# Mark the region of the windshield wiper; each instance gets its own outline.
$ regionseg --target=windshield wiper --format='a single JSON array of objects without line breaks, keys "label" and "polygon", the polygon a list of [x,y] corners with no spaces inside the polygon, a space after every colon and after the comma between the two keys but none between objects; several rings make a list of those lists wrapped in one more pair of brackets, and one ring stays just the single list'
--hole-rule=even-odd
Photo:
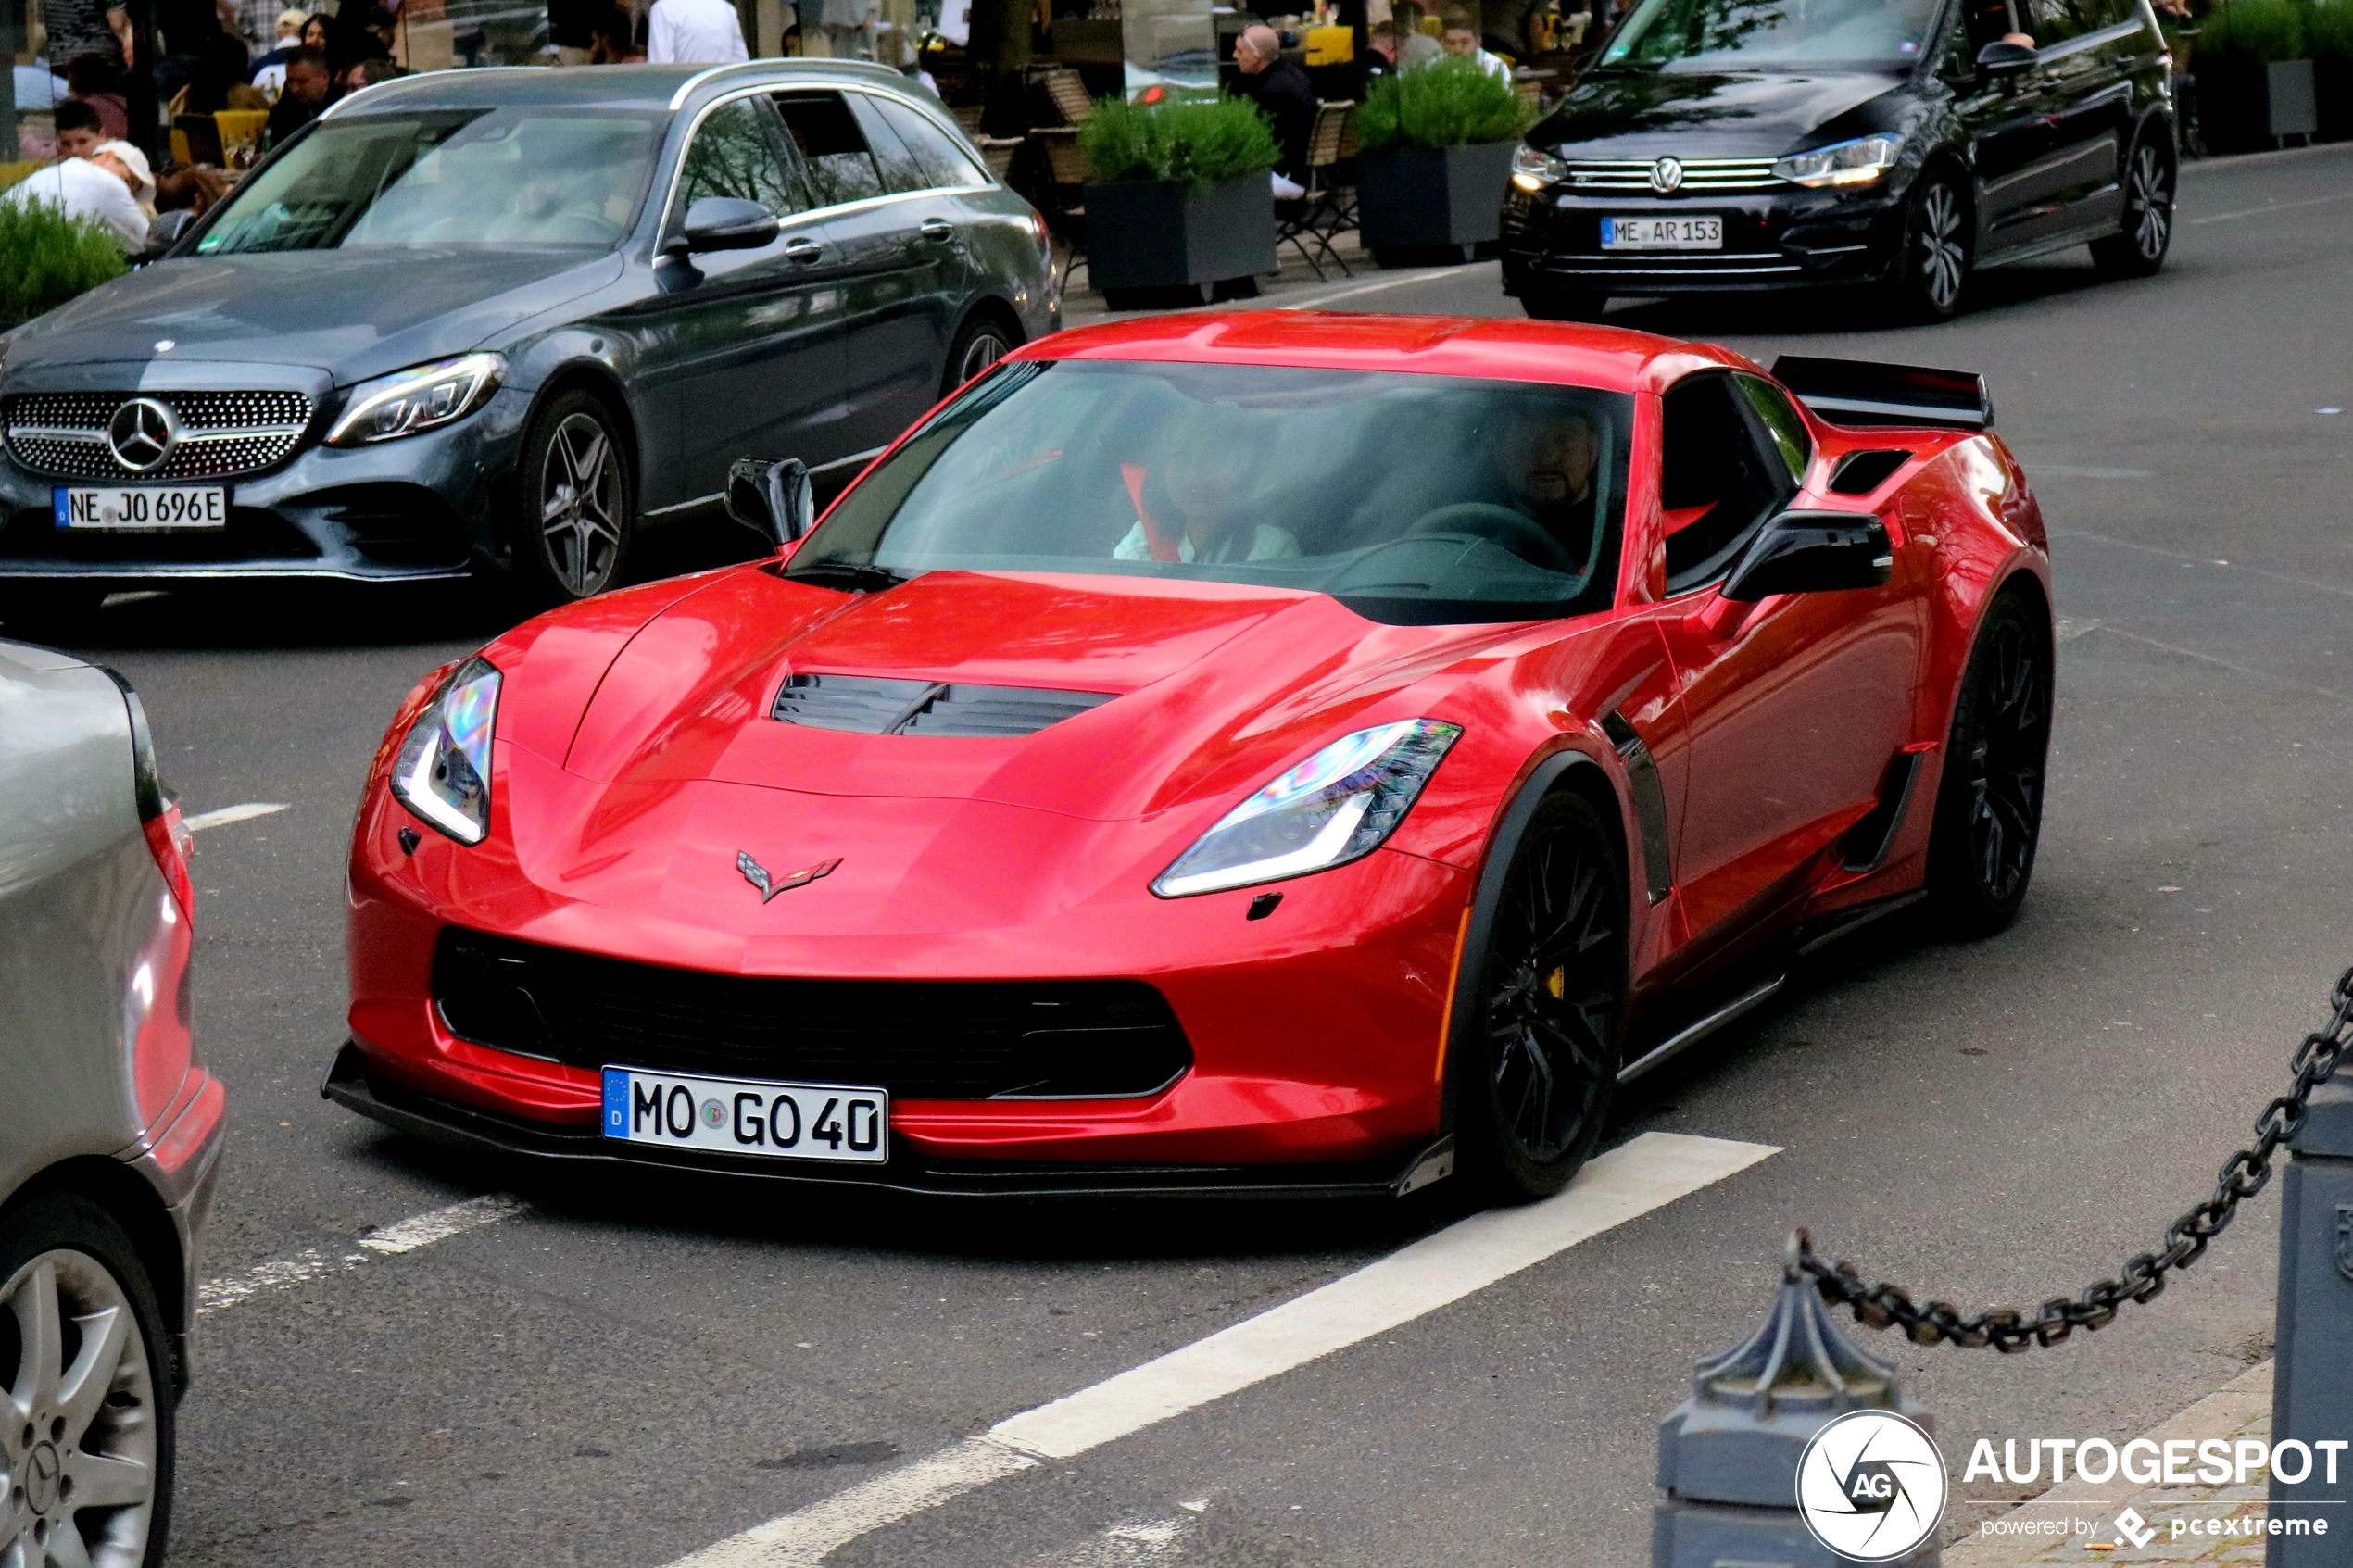
[{"label": "windshield wiper", "polygon": [[905,577],[875,565],[829,559],[811,563],[805,567],[797,562],[789,565],[785,575],[789,579],[812,581],[823,583],[837,583],[860,591],[878,591],[895,586],[906,581]]}]

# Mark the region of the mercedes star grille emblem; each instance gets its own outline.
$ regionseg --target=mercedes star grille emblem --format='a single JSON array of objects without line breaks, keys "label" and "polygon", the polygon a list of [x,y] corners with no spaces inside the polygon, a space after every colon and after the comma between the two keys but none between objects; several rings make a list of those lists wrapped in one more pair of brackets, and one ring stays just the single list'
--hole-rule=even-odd
[{"label": "mercedes star grille emblem", "polygon": [[1683,178],[1683,169],[1679,160],[1671,157],[1665,157],[1656,160],[1650,170],[1649,182],[1654,190],[1662,194],[1672,194],[1680,188]]},{"label": "mercedes star grille emblem", "polygon": [[781,893],[801,887],[828,875],[843,862],[838,858],[820,862],[793,872],[780,879],[773,879],[764,867],[747,851],[739,851],[736,859],[737,870],[749,884],[761,893],[763,905]]},{"label": "mercedes star grille emblem", "polygon": [[151,472],[164,464],[177,444],[180,433],[178,418],[169,407],[153,399],[141,397],[127,401],[117,409],[107,427],[107,441],[118,461],[126,469],[138,473]]}]

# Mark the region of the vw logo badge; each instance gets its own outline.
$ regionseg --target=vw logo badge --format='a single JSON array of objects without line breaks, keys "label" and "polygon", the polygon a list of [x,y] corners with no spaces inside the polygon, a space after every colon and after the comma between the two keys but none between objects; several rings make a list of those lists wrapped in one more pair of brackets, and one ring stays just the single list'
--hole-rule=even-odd
[{"label": "vw logo badge", "polygon": [[1655,192],[1663,194],[1672,194],[1680,188],[1683,178],[1683,169],[1679,160],[1671,157],[1663,157],[1655,162],[1650,171],[1649,182]]},{"label": "vw logo badge", "polygon": [[178,417],[169,407],[154,399],[142,397],[127,401],[117,409],[107,427],[107,441],[119,463],[133,472],[149,473],[162,465],[176,445],[180,433]]}]

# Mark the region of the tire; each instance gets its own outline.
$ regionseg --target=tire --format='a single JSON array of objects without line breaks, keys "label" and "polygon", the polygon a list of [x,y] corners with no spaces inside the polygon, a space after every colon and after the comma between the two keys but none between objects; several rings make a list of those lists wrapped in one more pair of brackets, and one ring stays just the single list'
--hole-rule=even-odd
[{"label": "tire", "polygon": [[2026,895],[2039,838],[2051,721],[2052,665],[2047,628],[2023,594],[1997,596],[1981,628],[1957,696],[1937,796],[1927,880],[1932,906],[1950,935],[1966,938],[1990,935],[2011,923]]},{"label": "tire", "polygon": [[1598,809],[1580,796],[1559,793],[1541,803],[1515,847],[1481,949],[1465,959],[1463,982],[1478,985],[1457,1064],[1455,1130],[1460,1169],[1481,1197],[1523,1202],[1559,1192],[1590,1157],[1603,1132],[1615,1093],[1623,1041],[1628,985],[1628,885],[1623,854]]},{"label": "tire", "polygon": [[943,398],[957,390],[1019,345],[1020,334],[988,314],[975,314],[963,324],[950,345],[941,389]]},{"label": "tire", "polygon": [[2163,268],[2172,236],[2176,170],[2170,148],[2145,134],[2134,143],[2123,172],[2125,212],[2119,234],[2093,242],[2089,247],[2098,270],[2112,278],[2152,277]]},{"label": "tire", "polygon": [[634,533],[635,490],[629,455],[607,404],[585,389],[573,387],[547,399],[532,417],[518,466],[512,549],[519,579],[528,598],[541,606],[561,604],[606,591],[622,582]]},{"label": "tire", "polygon": [[[173,1473],[174,1416],[169,1344],[151,1285],[129,1238],[106,1210],[80,1197],[57,1194],[34,1198],[0,1221],[0,1383],[35,1406],[30,1422],[11,1416],[0,1433],[0,1464],[16,1483],[0,1505],[0,1561],[13,1562],[15,1547],[31,1562],[69,1560],[47,1553],[47,1543],[65,1528],[80,1533],[88,1562],[155,1568],[164,1561]],[[60,1374],[45,1378],[31,1363],[36,1324],[52,1324]],[[106,1323],[94,1334],[84,1326],[103,1313]],[[76,1386],[90,1390],[84,1399],[71,1398]]]},{"label": "tire", "polygon": [[1972,222],[1968,196],[1960,182],[1944,169],[1931,169],[1919,179],[1906,206],[1903,227],[1903,247],[1890,294],[1897,314],[1909,321],[1932,322],[1951,320],[1960,309],[1971,265]]},{"label": "tire", "polygon": [[1523,285],[1518,295],[1528,317],[1533,320],[1556,321],[1596,322],[1601,320],[1608,301],[1606,294]]}]

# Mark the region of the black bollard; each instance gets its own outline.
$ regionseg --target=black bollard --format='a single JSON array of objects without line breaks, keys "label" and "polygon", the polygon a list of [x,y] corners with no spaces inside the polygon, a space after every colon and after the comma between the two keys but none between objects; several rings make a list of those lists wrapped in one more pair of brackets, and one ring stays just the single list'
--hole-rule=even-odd
[{"label": "black bollard", "polygon": [[[2307,1445],[2353,1436],[2353,1084],[2333,1080],[2313,1090],[2304,1124],[2288,1145],[2293,1156],[2283,1185],[2281,1251],[2277,1302],[2272,1443],[2298,1440]],[[2276,1520],[2328,1518],[2327,1536],[2278,1534],[2267,1537],[2266,1568],[2340,1568],[2353,1549],[2343,1537],[2353,1526],[2340,1510],[2296,1505],[2299,1499],[2345,1495],[2345,1485],[2328,1486],[2320,1455],[2299,1486],[2284,1483],[2275,1470],[2271,1481],[2269,1514]]]}]

